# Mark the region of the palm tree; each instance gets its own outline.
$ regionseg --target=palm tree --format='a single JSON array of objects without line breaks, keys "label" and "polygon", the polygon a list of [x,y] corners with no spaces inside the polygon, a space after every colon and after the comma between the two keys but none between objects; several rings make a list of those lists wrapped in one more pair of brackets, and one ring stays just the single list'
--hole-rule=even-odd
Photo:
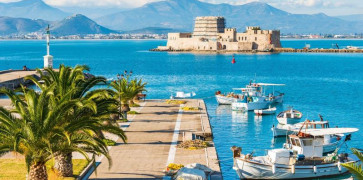
[{"label": "palm tree", "polygon": [[[32,77],[25,78],[32,81],[42,90],[47,88],[50,86],[55,86],[53,93],[55,96],[55,101],[59,103],[72,100],[78,100],[84,105],[81,107],[76,107],[60,120],[58,124],[62,124],[65,132],[69,137],[62,142],[55,154],[55,163],[54,167],[60,176],[67,177],[73,176],[72,152],[86,144],[79,139],[79,135],[89,138],[93,136],[98,141],[104,139],[102,131],[109,132],[118,135],[125,143],[127,138],[122,130],[115,124],[109,123],[103,124],[104,121],[110,121],[110,114],[114,113],[118,113],[117,108],[117,101],[112,98],[109,94],[109,90],[103,89],[90,90],[96,85],[102,83],[106,83],[106,79],[102,77],[91,77],[86,79],[84,75],[84,71],[90,69],[86,66],[77,66],[73,68],[60,65],[58,72],[51,69],[47,69],[45,74],[39,70],[40,80],[44,81],[44,84]],[[102,150],[103,143],[100,150],[98,146],[88,146],[88,152],[92,152],[93,155],[105,154],[106,152]],[[67,127],[74,123],[78,123],[78,126]],[[93,122],[87,122],[86,120],[89,120]],[[86,137],[84,133],[89,134]],[[110,164],[111,166],[111,159],[109,159]]]},{"label": "palm tree", "polygon": [[[357,163],[343,163],[342,166],[348,169],[351,173],[355,175],[357,179],[362,180],[363,180],[363,174],[362,165]],[[363,162],[363,153],[357,149],[355,148],[351,148],[351,150],[353,153],[354,154],[360,159],[360,162]]]},{"label": "palm tree", "polygon": [[[38,94],[34,90],[23,88],[19,95],[13,91],[6,89],[1,89],[0,92],[6,95],[11,99],[14,109],[10,111],[0,107],[0,155],[13,151],[25,156],[25,160],[28,171],[28,180],[43,180],[47,179],[47,173],[45,163],[52,158],[52,152],[58,145],[61,128],[60,129],[57,122],[65,116],[68,112],[70,110],[77,105],[78,101],[67,101],[59,104],[55,103],[54,104],[52,90],[55,86],[52,86]],[[15,112],[18,116],[14,116]]]},{"label": "palm tree", "polygon": [[[130,111],[129,103],[134,99],[137,95],[139,93],[146,90],[145,89],[146,83],[142,83],[142,79],[138,80],[136,77],[135,79],[130,81],[128,76],[127,78],[123,78],[119,79],[116,81],[111,82],[110,85],[114,91],[112,93],[114,98],[119,101],[119,109],[122,111],[119,113],[123,112],[127,112]],[[125,113],[125,117],[127,120],[126,113]]]}]

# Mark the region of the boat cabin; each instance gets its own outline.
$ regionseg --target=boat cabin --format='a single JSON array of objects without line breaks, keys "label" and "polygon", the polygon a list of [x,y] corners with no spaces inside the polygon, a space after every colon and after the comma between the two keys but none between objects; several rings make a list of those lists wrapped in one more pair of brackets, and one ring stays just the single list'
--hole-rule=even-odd
[{"label": "boat cabin", "polygon": [[358,131],[358,129],[356,128],[327,128],[323,129],[306,129],[302,131],[299,131],[298,134],[289,135],[288,137],[288,141],[287,148],[292,150],[298,154],[302,154],[306,157],[323,157],[323,147],[326,142],[331,140],[330,138],[337,135],[342,134],[352,133]]}]

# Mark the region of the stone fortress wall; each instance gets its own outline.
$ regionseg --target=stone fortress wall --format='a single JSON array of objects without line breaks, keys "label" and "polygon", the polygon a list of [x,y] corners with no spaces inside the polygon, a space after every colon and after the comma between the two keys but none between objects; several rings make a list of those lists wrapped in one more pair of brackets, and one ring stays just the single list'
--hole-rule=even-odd
[{"label": "stone fortress wall", "polygon": [[197,17],[195,21],[194,32],[192,33],[168,33],[168,39],[167,46],[159,47],[159,49],[187,51],[195,50],[206,51],[226,50],[227,51],[249,51],[256,50],[263,51],[281,47],[280,40],[280,30],[261,30],[260,27],[247,27],[245,33],[238,33],[235,28],[225,28],[225,21],[224,17],[206,16],[208,17]]}]

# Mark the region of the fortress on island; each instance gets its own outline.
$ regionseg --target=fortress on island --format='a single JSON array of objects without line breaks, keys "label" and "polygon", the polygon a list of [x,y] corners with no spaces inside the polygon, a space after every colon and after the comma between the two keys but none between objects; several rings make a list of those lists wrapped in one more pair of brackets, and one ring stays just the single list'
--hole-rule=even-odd
[{"label": "fortress on island", "polygon": [[194,33],[168,33],[168,40],[166,46],[160,46],[155,50],[164,51],[251,51],[255,50],[260,51],[269,51],[275,48],[281,48],[280,37],[280,30],[261,30],[260,27],[247,27],[245,33],[238,33],[235,28],[225,28],[225,18],[223,17],[207,16],[205,17],[197,17],[195,20]]}]

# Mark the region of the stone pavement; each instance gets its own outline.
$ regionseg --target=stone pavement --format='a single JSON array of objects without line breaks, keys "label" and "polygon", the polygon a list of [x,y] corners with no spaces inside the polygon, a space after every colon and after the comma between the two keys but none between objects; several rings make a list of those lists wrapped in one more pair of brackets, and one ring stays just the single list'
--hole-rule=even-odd
[{"label": "stone pavement", "polygon": [[[186,106],[200,106],[202,110],[198,111],[179,112],[180,106],[167,104],[164,100],[147,100],[139,114],[135,116],[130,125],[126,130],[128,138],[128,144],[123,144],[120,139],[116,142],[120,143],[110,149],[110,154],[113,160],[112,167],[109,168],[107,159],[103,158],[100,164],[97,168],[97,174],[93,173],[89,179],[161,179],[164,175],[164,171],[166,168],[169,157],[169,153],[173,137],[178,114],[181,116],[181,121],[179,134],[176,134],[180,143],[183,139],[182,133],[189,132],[211,131],[203,100],[188,100]],[[193,163],[199,163],[207,165],[214,170],[220,172],[219,165],[216,152],[214,147],[197,150],[189,150],[178,148],[176,150],[175,157],[171,155],[173,162],[180,163],[185,165]]]}]

